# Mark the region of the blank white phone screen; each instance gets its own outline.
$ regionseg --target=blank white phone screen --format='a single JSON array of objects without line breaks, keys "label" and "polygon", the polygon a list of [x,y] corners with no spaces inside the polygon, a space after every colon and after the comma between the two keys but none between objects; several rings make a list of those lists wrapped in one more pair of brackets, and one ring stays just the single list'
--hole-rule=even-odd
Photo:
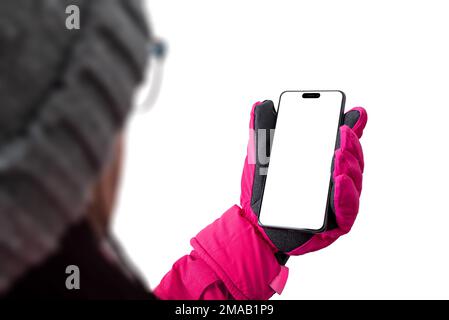
[{"label": "blank white phone screen", "polygon": [[[275,132],[272,144],[269,167],[264,191],[259,220],[261,225],[293,229],[307,229],[318,230],[324,226],[330,178],[330,171],[344,95],[341,91],[288,91],[281,94]],[[304,98],[303,93],[319,93],[319,98]]]}]

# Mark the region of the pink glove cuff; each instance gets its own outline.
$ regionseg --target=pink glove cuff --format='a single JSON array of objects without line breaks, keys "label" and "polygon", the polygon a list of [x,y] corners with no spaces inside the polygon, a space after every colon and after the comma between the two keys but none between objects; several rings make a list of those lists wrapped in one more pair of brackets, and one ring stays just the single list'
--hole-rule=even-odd
[{"label": "pink glove cuff", "polygon": [[269,298],[276,292],[280,294],[284,288],[288,275],[288,268],[279,264],[274,255],[276,249],[271,245],[254,225],[244,217],[242,209],[235,205],[226,212],[218,219],[199,233],[196,237],[191,240],[192,245],[198,254],[214,271],[223,282],[233,297],[237,299],[246,299],[265,300]]}]

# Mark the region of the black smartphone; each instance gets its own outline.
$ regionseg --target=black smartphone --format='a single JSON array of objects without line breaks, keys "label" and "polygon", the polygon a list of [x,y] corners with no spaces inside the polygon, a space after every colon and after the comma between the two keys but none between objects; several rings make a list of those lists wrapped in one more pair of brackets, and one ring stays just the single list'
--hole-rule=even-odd
[{"label": "black smartphone", "polygon": [[338,130],[342,124],[344,115],[345,95],[341,90],[324,90],[322,91],[286,91],[281,94],[279,101],[276,127],[271,149],[270,161],[266,179],[259,219],[259,223],[264,226],[289,229],[298,229],[319,232],[324,230],[327,218],[327,208],[330,204],[330,194],[332,187],[332,180],[330,176],[330,170],[337,140]]}]

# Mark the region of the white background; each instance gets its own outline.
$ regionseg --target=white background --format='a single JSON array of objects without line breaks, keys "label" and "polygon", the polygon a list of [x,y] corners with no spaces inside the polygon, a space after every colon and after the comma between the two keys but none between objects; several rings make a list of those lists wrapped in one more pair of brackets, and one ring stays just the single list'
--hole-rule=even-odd
[{"label": "white background", "polygon": [[362,140],[366,164],[359,216],[351,233],[322,251],[289,260],[290,277],[283,295],[274,298],[294,299],[327,298],[449,298],[448,207],[449,155],[448,96],[449,55],[447,32],[449,28],[447,1],[197,1],[155,1],[149,3],[154,28],[169,44],[163,87],[156,108],[146,115],[135,115],[129,126],[126,168],[114,228],[128,252],[153,288],[177,259],[190,251],[189,239],[239,200],[241,172],[247,144],[249,114],[252,102],[265,99],[276,100],[284,89],[341,89],[347,93],[347,106],[363,105],[368,111],[369,121]]}]

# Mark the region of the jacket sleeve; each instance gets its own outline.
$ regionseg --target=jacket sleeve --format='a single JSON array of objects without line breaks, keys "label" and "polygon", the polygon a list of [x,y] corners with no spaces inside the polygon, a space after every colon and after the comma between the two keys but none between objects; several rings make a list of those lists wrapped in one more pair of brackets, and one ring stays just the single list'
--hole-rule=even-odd
[{"label": "jacket sleeve", "polygon": [[197,255],[193,250],[190,255],[186,255],[177,261],[172,268],[164,277],[159,285],[153,292],[158,298],[166,300],[223,300],[234,299],[224,285],[209,266]]},{"label": "jacket sleeve", "polygon": [[274,255],[276,249],[244,215],[241,208],[237,206],[233,206],[218,219],[204,229],[195,237],[191,241],[193,251],[177,261],[155,289],[154,294],[161,299],[181,299],[192,300],[247,299],[264,300],[268,299],[276,292],[281,293],[288,276],[288,269],[278,263]]}]

